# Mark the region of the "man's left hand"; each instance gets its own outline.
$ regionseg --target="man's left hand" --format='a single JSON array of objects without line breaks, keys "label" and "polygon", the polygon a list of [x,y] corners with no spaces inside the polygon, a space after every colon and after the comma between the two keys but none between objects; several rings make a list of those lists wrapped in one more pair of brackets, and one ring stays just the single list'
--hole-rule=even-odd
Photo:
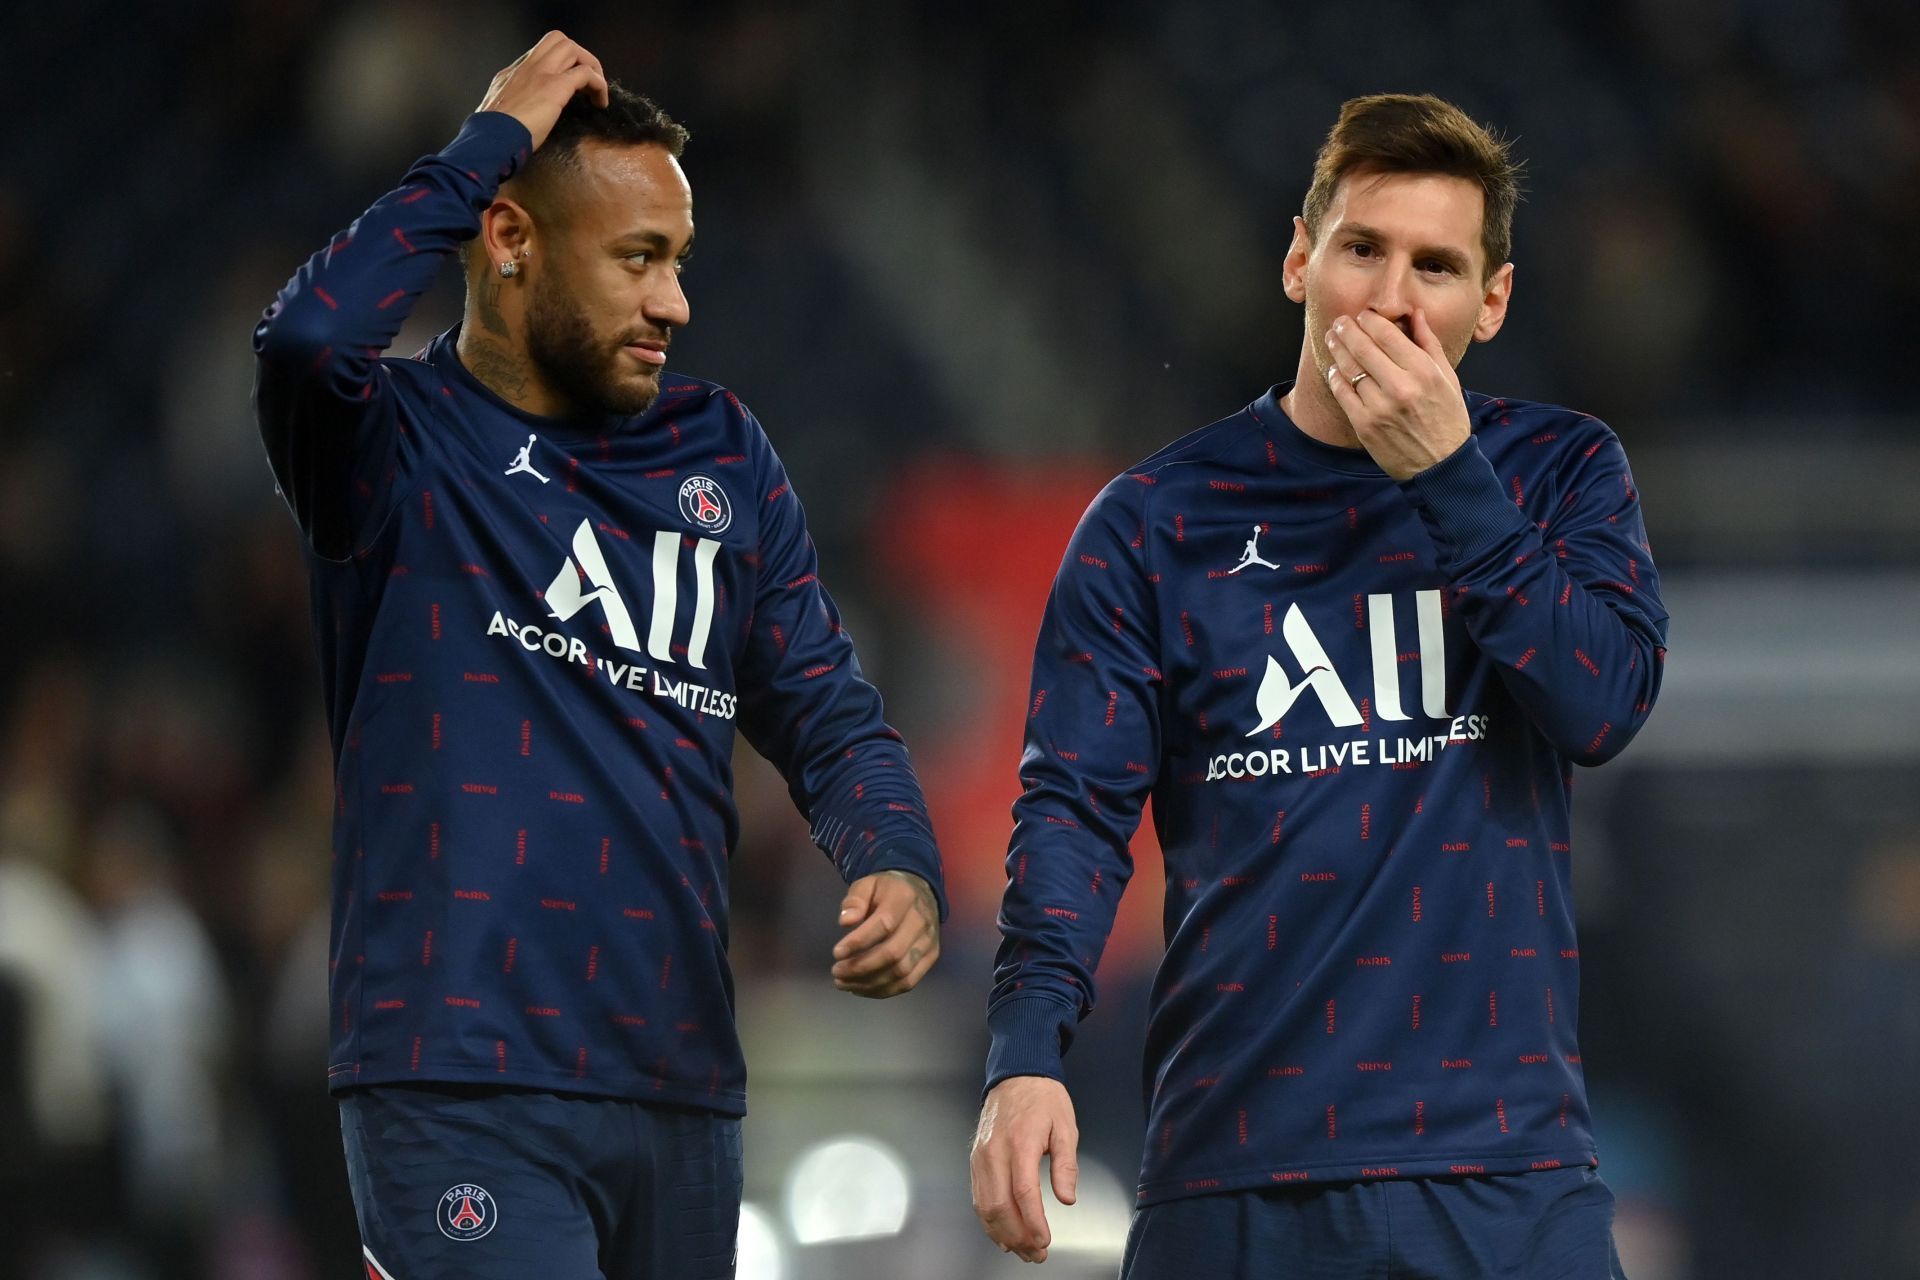
[{"label": "man's left hand", "polygon": [[1461,387],[1447,353],[1418,307],[1410,313],[1411,339],[1398,325],[1373,310],[1336,318],[1326,333],[1332,360],[1328,387],[1350,422],[1360,443],[1383,470],[1395,480],[1406,480],[1452,455],[1470,436],[1470,422]]},{"label": "man's left hand", "polygon": [[855,880],[840,905],[839,924],[850,931],[834,948],[832,974],[836,988],[868,998],[887,998],[913,989],[931,969],[940,954],[938,904],[928,883],[910,872],[887,870]]}]

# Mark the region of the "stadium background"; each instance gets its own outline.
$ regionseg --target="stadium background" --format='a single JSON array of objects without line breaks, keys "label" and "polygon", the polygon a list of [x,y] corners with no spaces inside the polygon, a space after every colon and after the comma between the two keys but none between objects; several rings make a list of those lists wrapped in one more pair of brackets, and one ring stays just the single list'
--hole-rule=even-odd
[{"label": "stadium background", "polygon": [[[753,1086],[743,1278],[1011,1276],[970,1219],[964,1163],[985,1039],[981,1016],[1032,632],[1067,530],[1108,474],[1290,374],[1300,327],[1277,273],[1315,148],[1344,97],[1385,88],[1441,92],[1514,135],[1530,169],[1512,323],[1462,371],[1473,388],[1576,405],[1613,423],[1634,460],[1674,619],[1667,689],[1649,728],[1619,763],[1578,778],[1586,1060],[1623,1251],[1636,1278],[1920,1276],[1920,465],[1909,382],[1920,271],[1920,10],[1889,0],[1632,0],[1613,6],[1068,2],[586,5],[77,0],[30,6],[0,54],[0,601],[0,1277],[307,1280],[358,1274],[332,1107],[322,1089],[327,763],[296,537],[274,494],[248,411],[250,324],[294,266],[453,132],[498,68],[556,24],[689,124],[700,244],[676,366],[731,385],[765,420],[807,502],[828,577],[927,782],[958,905],[941,970],[910,999],[873,1006],[834,994],[825,975],[836,883],[768,769],[743,767],[734,939]],[[1055,1278],[1112,1274],[1137,1156],[1142,992],[1156,953],[1157,858],[1145,843],[1102,1001],[1068,1063],[1086,1137],[1083,1204],[1056,1217]],[[458,314],[451,274],[397,344],[407,352]]]}]

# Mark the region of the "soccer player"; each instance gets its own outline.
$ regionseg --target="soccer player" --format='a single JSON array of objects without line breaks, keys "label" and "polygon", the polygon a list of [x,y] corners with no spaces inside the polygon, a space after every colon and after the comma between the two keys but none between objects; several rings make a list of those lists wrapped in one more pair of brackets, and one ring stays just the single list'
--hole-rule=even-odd
[{"label": "soccer player", "polygon": [[1072,1202],[1077,1134],[1060,1058],[1094,1001],[1093,974],[1131,865],[1128,844],[1149,795],[1166,868],[1165,956],[1154,983],[1144,1056],[1150,1120],[1124,1272],[1128,1277],[1251,1276],[1603,1277],[1614,1273],[1611,1195],[1598,1179],[1576,1032],[1579,981],[1568,820],[1572,769],[1615,756],[1646,719],[1660,683],[1666,627],[1632,476],[1614,433],[1589,415],[1462,391],[1454,370],[1472,342],[1492,340],[1508,315],[1516,170],[1504,144],[1441,99],[1386,94],[1348,101],[1325,143],[1284,266],[1284,290],[1307,314],[1295,378],[1129,469],[1095,498],[1069,545],[1041,626],[990,1016],[992,1047],[972,1163],[975,1207],[992,1239],[1031,1262],[1045,1259],[1050,1237],[1038,1191],[1043,1152],[1059,1199]]},{"label": "soccer player", "polygon": [[[759,423],[729,391],[664,369],[672,337],[690,318],[679,275],[693,240],[691,193],[678,161],[687,133],[651,102],[608,82],[596,57],[555,31],[498,75],[461,133],[298,270],[255,330],[258,417],[274,472],[305,537],[336,769],[329,1081],[339,1096],[349,1171],[370,1277],[708,1277],[732,1275],[745,1086],[727,957],[727,858],[739,838],[730,764],[735,725],[779,768],[848,885],[831,974],[839,989],[877,999],[912,989],[935,962],[945,907],[940,866],[917,778],[823,586],[801,506]],[[410,360],[380,358],[416,299],[456,249],[467,259],[464,320]]]}]

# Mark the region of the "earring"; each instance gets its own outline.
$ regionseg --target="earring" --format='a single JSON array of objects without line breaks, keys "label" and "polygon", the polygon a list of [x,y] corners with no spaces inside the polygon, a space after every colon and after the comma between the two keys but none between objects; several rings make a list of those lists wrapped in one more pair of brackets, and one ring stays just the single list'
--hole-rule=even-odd
[{"label": "earring", "polygon": [[498,263],[498,272],[501,277],[506,278],[512,278],[517,272],[518,268],[517,264],[511,261]]}]

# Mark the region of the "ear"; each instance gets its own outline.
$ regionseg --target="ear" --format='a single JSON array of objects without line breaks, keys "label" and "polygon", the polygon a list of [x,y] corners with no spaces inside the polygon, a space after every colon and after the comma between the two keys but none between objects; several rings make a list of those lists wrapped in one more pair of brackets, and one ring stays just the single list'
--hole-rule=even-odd
[{"label": "ear", "polygon": [[1313,248],[1312,236],[1303,218],[1296,215],[1293,220],[1293,233],[1291,243],[1283,264],[1283,285],[1286,296],[1295,303],[1304,303],[1306,299],[1306,270]]},{"label": "ear", "polygon": [[1502,329],[1512,293],[1514,263],[1506,262],[1489,279],[1482,301],[1473,334],[1474,342],[1488,342]]},{"label": "ear", "polygon": [[485,273],[492,274],[499,263],[517,260],[523,257],[532,237],[532,218],[524,206],[509,198],[498,197],[482,212],[478,248],[488,261],[480,265]]}]

